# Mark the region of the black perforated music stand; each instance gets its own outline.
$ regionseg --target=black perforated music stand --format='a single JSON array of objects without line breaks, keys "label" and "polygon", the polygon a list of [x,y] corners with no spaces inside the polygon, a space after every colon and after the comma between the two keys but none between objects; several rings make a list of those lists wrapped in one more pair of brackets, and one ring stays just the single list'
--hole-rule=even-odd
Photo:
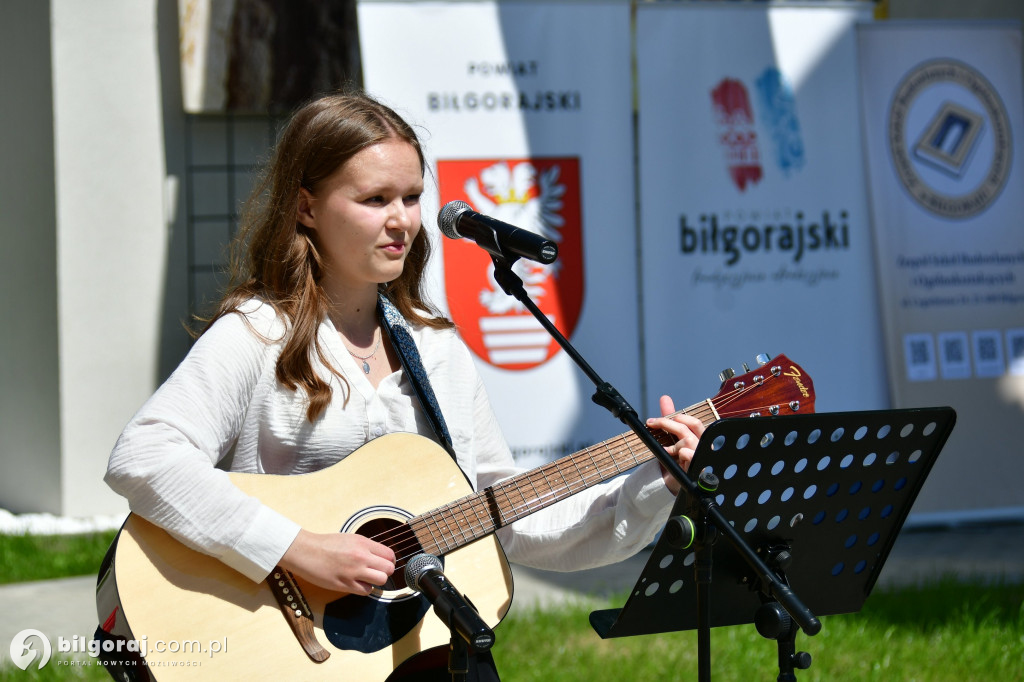
[{"label": "black perforated music stand", "polygon": [[[862,607],[931,468],[955,424],[955,412],[947,407],[917,409],[836,413],[720,420],[707,428],[689,469],[692,476],[709,469],[720,481],[713,496],[720,513],[816,616],[856,612]],[[678,534],[665,529],[624,607],[591,613],[590,623],[602,638],[607,638],[686,630],[699,627],[694,552],[679,547]],[[751,623],[766,600],[749,565],[728,541],[714,543],[714,579],[711,585],[710,627]],[[693,511],[692,501],[680,496],[673,510],[673,517]]]}]

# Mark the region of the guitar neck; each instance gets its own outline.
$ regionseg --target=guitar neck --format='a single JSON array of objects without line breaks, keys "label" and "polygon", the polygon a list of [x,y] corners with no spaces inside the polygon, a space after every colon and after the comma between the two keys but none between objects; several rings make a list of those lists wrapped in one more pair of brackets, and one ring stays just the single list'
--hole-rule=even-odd
[{"label": "guitar neck", "polygon": [[[653,454],[635,433],[627,432],[527,472],[510,478],[410,520],[409,524],[424,552],[441,556],[486,536],[522,518],[627,471],[653,458]],[[706,425],[719,418],[709,399],[679,411],[699,418]],[[673,444],[674,436],[655,429],[652,434],[664,447]]]}]

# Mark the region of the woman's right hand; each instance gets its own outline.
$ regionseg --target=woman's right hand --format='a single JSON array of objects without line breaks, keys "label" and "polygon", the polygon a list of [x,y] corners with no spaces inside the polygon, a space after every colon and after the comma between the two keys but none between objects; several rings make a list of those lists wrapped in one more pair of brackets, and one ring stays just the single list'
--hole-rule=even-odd
[{"label": "woman's right hand", "polygon": [[394,572],[396,557],[390,548],[361,535],[348,533],[315,533],[302,529],[280,561],[281,566],[311,583],[332,591],[362,595],[369,595],[374,586],[382,586]]}]

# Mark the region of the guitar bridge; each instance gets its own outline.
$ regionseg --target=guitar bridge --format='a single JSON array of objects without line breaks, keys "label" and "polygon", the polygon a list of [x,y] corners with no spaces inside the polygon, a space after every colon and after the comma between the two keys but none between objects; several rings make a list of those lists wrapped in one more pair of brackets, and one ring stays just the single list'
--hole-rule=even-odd
[{"label": "guitar bridge", "polygon": [[300,645],[311,660],[320,663],[328,659],[331,654],[317,641],[313,625],[313,615],[307,602],[291,574],[278,565],[266,580],[284,616]]}]

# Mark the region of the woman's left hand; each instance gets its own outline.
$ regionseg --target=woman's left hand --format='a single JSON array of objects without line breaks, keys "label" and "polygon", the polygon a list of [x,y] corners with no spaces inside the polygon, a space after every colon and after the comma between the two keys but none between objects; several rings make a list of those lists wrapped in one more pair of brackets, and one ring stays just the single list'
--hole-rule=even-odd
[{"label": "woman's left hand", "polygon": [[[705,429],[704,425],[698,418],[682,413],[670,417],[676,410],[671,396],[663,395],[659,402],[662,417],[648,419],[646,423],[649,429],[659,429],[668,433],[676,438],[676,442],[672,445],[665,448],[667,452],[675,458],[684,471],[688,470],[689,464],[692,459],[699,440]],[[673,494],[678,494],[681,484],[662,466],[663,479]]]}]

